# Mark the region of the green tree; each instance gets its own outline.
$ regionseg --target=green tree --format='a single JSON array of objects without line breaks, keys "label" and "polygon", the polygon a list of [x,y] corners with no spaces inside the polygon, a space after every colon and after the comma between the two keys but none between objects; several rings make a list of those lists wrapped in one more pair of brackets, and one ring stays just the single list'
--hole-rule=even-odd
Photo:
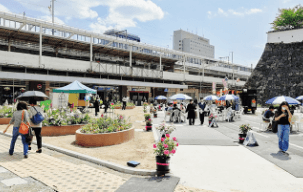
[{"label": "green tree", "polygon": [[299,28],[303,26],[303,7],[300,5],[298,5],[293,8],[285,9],[279,9],[279,13],[275,20],[271,24],[274,26],[272,27],[274,30],[293,29]]}]

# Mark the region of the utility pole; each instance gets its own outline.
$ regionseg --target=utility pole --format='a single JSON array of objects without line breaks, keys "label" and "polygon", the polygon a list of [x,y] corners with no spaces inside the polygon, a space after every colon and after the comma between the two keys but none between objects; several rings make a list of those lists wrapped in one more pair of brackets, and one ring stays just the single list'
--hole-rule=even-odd
[{"label": "utility pole", "polygon": [[[51,11],[52,9],[52,22],[54,25],[54,1],[56,0],[52,0]],[[52,35],[54,35],[54,29],[52,29]]]}]

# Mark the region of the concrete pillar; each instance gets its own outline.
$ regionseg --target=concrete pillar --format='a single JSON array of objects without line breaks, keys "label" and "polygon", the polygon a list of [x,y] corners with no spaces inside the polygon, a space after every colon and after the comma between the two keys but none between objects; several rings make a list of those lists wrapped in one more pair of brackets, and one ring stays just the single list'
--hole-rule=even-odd
[{"label": "concrete pillar", "polygon": [[130,70],[130,74],[132,77],[133,72],[132,67],[132,47],[130,44],[130,52],[129,56]]},{"label": "concrete pillar", "polygon": [[159,69],[161,73],[162,69],[162,60],[161,55],[163,54],[160,54],[160,69]]},{"label": "concrete pillar", "polygon": [[93,49],[93,45],[92,47],[93,42],[93,38],[91,35],[90,40],[90,68],[92,72],[92,65],[93,59],[92,61]]},{"label": "concrete pillar", "polygon": [[9,38],[8,43],[8,52],[11,52],[11,40]]},{"label": "concrete pillar", "polygon": [[39,68],[41,66],[42,62],[42,25],[40,25],[40,31],[39,46]]}]

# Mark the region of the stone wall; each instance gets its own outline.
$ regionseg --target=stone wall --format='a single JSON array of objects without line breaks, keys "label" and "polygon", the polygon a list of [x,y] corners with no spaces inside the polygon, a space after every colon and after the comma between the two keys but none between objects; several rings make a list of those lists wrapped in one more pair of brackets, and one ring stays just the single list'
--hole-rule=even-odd
[{"label": "stone wall", "polygon": [[267,43],[263,53],[257,65],[252,74],[244,86],[246,88],[251,89],[257,89],[258,95],[258,104],[264,105],[267,100],[273,97],[281,95],[289,96],[294,98],[298,96],[303,94],[303,43],[301,42],[299,43],[292,43],[288,44],[280,43]]}]

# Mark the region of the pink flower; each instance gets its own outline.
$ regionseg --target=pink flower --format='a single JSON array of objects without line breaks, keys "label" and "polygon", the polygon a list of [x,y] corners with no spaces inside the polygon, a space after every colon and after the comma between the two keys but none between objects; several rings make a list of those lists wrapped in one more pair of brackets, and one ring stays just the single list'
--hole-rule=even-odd
[{"label": "pink flower", "polygon": [[177,143],[176,146],[179,146],[179,143]]},{"label": "pink flower", "polygon": [[176,141],[177,141],[176,137],[173,137],[173,140]]},{"label": "pink flower", "polygon": [[170,152],[173,154],[175,154],[176,150],[174,149]]},{"label": "pink flower", "polygon": [[166,139],[162,137],[161,140],[162,142]]},{"label": "pink flower", "polygon": [[169,134],[165,134],[167,135],[165,136],[169,138],[171,136]]},{"label": "pink flower", "polygon": [[169,151],[168,150],[164,150],[164,154],[167,155],[169,154]]},{"label": "pink flower", "polygon": [[165,147],[163,148],[168,148],[168,145],[166,144],[162,145]]},{"label": "pink flower", "polygon": [[111,103],[111,105],[114,105],[114,103]]},{"label": "pink flower", "polygon": [[103,114],[101,114],[101,117],[103,117]]},{"label": "pink flower", "polygon": [[157,148],[157,145],[155,144],[153,144],[153,148]]},{"label": "pink flower", "polygon": [[148,120],[151,121],[150,117]]}]

